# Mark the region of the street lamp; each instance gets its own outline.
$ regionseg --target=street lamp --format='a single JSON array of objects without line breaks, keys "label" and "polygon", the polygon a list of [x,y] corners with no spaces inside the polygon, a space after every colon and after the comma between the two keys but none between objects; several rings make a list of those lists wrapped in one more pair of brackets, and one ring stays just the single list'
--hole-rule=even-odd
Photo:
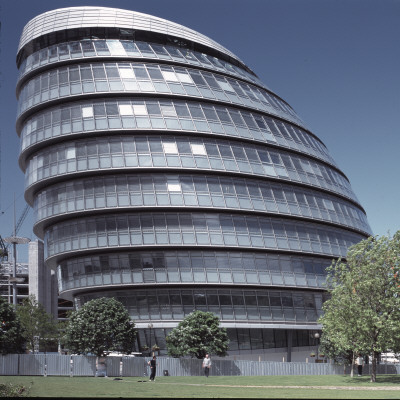
[{"label": "street lamp", "polygon": [[318,359],[318,348],[320,335],[319,332],[315,332],[314,335],[315,340],[316,338],[316,362]]},{"label": "street lamp", "polygon": [[151,336],[153,325],[154,324],[150,323],[149,322],[148,327],[150,330],[150,350],[152,347],[151,342],[151,338],[152,334]]}]

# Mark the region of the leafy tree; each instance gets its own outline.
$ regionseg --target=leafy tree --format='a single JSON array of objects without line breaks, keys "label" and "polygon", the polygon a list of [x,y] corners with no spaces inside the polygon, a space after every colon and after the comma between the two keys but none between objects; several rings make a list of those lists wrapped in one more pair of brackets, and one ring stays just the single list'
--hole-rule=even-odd
[{"label": "leafy tree", "polygon": [[97,356],[103,356],[112,351],[116,351],[130,354],[134,350],[136,335],[135,326],[123,304],[113,298],[102,298],[94,299],[84,304],[82,308],[71,313],[70,319],[65,331],[65,344],[71,353],[85,354],[92,353]]},{"label": "leafy tree", "polygon": [[46,346],[47,344],[56,342],[58,334],[57,323],[54,321],[52,316],[45,311],[44,306],[37,301],[35,295],[29,295],[29,297],[23,300],[22,304],[17,306],[17,313],[21,323],[22,335],[26,341],[27,348],[33,352],[35,352],[35,345],[42,345]]},{"label": "leafy tree", "polygon": [[229,342],[228,336],[225,328],[221,328],[219,318],[211,312],[195,311],[186,317],[179,323],[177,327],[172,330],[166,338],[168,354],[173,357],[179,357],[189,355],[200,359],[204,358],[207,353],[211,354],[215,354],[219,356],[226,356]]},{"label": "leafy tree", "polygon": [[323,327],[321,342],[326,352],[332,358],[345,355],[349,352],[356,354],[370,355],[372,359],[371,382],[376,382],[376,366],[379,353],[389,351],[398,352],[400,348],[400,230],[392,237],[371,237],[349,248],[346,262],[339,260],[328,269],[328,276],[327,280],[330,297],[323,305],[324,314],[319,321]]},{"label": "leafy tree", "polygon": [[325,302],[323,308],[325,312],[320,321],[323,325],[323,333],[321,338],[320,347],[325,354],[336,362],[345,366],[351,364],[351,376],[353,376],[355,353],[360,350],[357,346],[359,335],[357,320],[358,306],[355,298],[355,294],[351,280],[346,282],[342,281],[342,276],[348,273],[348,268],[346,264],[338,261],[333,268],[328,269],[328,279],[333,290],[331,290],[331,298]]},{"label": "leafy tree", "polygon": [[14,307],[7,302],[4,298],[0,296],[0,350],[1,354],[14,353],[19,353],[23,352],[24,346],[24,339],[21,334],[21,326],[18,317],[15,312]]}]

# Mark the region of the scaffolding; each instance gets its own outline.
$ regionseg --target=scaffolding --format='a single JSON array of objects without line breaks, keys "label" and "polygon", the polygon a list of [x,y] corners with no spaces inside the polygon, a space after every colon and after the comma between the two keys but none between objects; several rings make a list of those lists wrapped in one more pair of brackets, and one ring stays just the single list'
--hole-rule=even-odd
[{"label": "scaffolding", "polygon": [[[14,266],[12,262],[7,261],[3,261],[0,265],[0,296],[7,299],[10,304],[13,302],[13,270]],[[15,280],[15,284],[17,288],[17,303],[20,303],[23,299],[27,297],[29,293],[29,271],[28,264],[24,263],[17,263],[17,267]]]}]

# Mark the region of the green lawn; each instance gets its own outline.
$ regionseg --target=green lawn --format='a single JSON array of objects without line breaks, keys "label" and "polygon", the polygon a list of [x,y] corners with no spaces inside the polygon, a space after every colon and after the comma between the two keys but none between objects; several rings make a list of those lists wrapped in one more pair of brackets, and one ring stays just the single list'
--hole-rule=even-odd
[{"label": "green lawn", "polygon": [[329,375],[327,376],[292,376],[212,377],[157,377],[155,382],[149,382],[140,377],[125,377],[119,380],[112,378],[74,377],[60,377],[0,376],[0,383],[6,383],[21,384],[29,388],[29,397],[106,397],[115,398],[119,397],[144,398],[242,398],[312,398],[321,399],[325,398],[348,399],[400,399],[400,375],[381,375],[377,377],[377,383],[373,384],[369,382],[369,376],[351,378],[347,376]]}]

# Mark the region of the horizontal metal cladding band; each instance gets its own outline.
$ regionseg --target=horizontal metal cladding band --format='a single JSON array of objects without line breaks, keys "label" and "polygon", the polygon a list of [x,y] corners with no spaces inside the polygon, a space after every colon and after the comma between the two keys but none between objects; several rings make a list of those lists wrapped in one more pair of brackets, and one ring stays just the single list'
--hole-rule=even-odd
[{"label": "horizontal metal cladding band", "polygon": [[[204,35],[182,25],[150,15],[134,11],[120,9],[101,7],[86,7],[72,7],[54,10],[49,11],[34,18],[27,23],[24,28],[21,36],[18,48],[18,53],[20,58],[25,57],[34,51],[34,46],[31,46],[35,40],[48,35],[54,35],[48,38],[49,42],[56,42],[58,37],[62,38],[62,34],[57,35],[56,33],[77,30],[77,35],[90,36],[90,28],[94,32],[96,27],[100,27],[104,33],[104,28],[120,28],[157,33],[166,36],[170,36],[187,40],[187,41],[201,44],[211,49],[215,49],[222,53],[243,64],[234,54],[216,42]],[[87,33],[84,28],[89,28]]]}]

